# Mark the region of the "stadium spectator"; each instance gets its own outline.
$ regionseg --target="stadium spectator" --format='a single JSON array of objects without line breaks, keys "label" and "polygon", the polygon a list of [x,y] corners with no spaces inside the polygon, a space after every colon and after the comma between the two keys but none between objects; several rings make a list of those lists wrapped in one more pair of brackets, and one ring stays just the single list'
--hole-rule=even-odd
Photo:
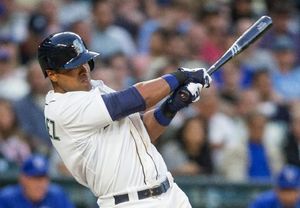
[{"label": "stadium spectator", "polygon": [[92,79],[97,79],[101,80],[105,83],[110,84],[111,88],[114,89],[122,89],[122,86],[120,82],[116,81],[116,77],[114,71],[111,66],[95,66],[95,70],[92,71],[91,76],[94,78]]},{"label": "stadium spectator", "polygon": [[14,40],[12,36],[0,36],[0,93],[0,97],[10,100],[16,100],[24,96],[28,91],[28,85],[25,79],[26,73],[21,66],[17,58],[18,56],[18,43]]},{"label": "stadium spectator", "polygon": [[50,88],[50,84],[45,80],[40,68],[39,64],[37,60],[32,60],[28,65],[27,77],[27,81],[30,87],[29,93],[20,99],[14,102],[14,109],[16,113],[20,126],[26,133],[26,134],[30,135],[32,139],[31,143],[34,150],[35,151],[43,153],[48,153],[50,147],[52,147],[49,137],[48,132],[44,123],[45,118],[44,117],[44,97]]},{"label": "stadium spectator", "polygon": [[300,78],[300,65],[296,65],[295,43],[287,36],[282,36],[275,39],[274,41],[272,50],[275,58],[275,62],[277,65],[275,69],[271,70],[272,85],[273,85],[275,92],[279,94],[285,101],[291,101],[295,100],[300,99],[300,86],[299,82]]},{"label": "stadium spectator", "polygon": [[277,208],[281,207],[288,208],[296,208],[300,207],[300,199],[299,195],[300,183],[300,169],[297,167],[288,165],[283,167],[281,171],[276,178],[273,189],[260,194],[256,197],[250,205],[249,208]]},{"label": "stadium spectator", "polygon": [[192,23],[191,17],[192,15],[188,8],[188,4],[186,2],[174,1],[156,1],[159,3],[152,7],[154,11],[154,15],[148,19],[144,21],[139,30],[137,41],[138,45],[138,49],[139,53],[144,54],[149,54],[149,45],[151,37],[153,32],[160,28],[163,28],[168,31],[172,32],[176,32],[186,34]]},{"label": "stadium spectator", "polygon": [[24,39],[20,44],[19,46],[20,52],[20,60],[21,64],[26,64],[32,59],[36,58],[37,54],[37,49],[38,45],[42,40],[48,32],[49,23],[45,15],[44,15],[39,12],[34,12],[36,13],[31,13],[28,19],[27,26],[27,35]]},{"label": "stadium spectator", "polygon": [[208,38],[207,35],[208,35],[206,29],[203,24],[199,21],[197,21],[195,20],[190,26],[190,27],[185,36],[186,38],[186,42],[188,49],[190,58],[193,60],[197,60],[198,62],[198,66],[205,66],[208,64],[206,63],[198,57],[204,43],[207,39]]},{"label": "stadium spectator", "polygon": [[91,39],[91,29],[92,31],[90,19],[81,19],[77,20],[77,19],[72,22],[66,27],[67,29],[68,30],[77,34],[80,35],[87,46],[88,47],[90,47]]},{"label": "stadium spectator", "polygon": [[174,139],[169,138],[168,142],[161,146],[160,151],[165,160],[168,167],[171,172],[176,175],[207,175],[212,174],[213,170],[213,166],[211,156],[210,147],[207,138],[207,129],[206,124],[204,119],[198,116],[192,117],[185,120],[183,126],[179,130]]},{"label": "stadium spectator", "polygon": [[26,31],[26,13],[20,10],[18,10],[18,5],[16,1],[10,0],[1,0],[0,3],[0,26],[1,24],[0,31],[0,35],[3,36],[11,36],[13,40],[17,42],[21,42],[25,37]]},{"label": "stadium spectator", "polygon": [[260,102],[257,104],[257,108],[265,115],[270,119],[274,121],[277,121],[284,125],[288,122],[289,122],[289,111],[288,107],[285,102],[284,104],[281,99],[275,91],[272,86],[272,83],[270,75],[270,71],[265,69],[260,69],[253,73],[253,77],[251,86],[258,94]]},{"label": "stadium spectator", "polygon": [[[263,68],[269,70],[271,70],[275,68],[276,64],[274,63],[274,59],[270,50],[268,49],[263,48],[259,47],[259,44],[261,40],[258,40],[258,41],[254,43],[249,47],[237,56],[236,59],[240,61],[243,65],[248,66],[249,69],[254,71],[253,73],[258,70]],[[236,40],[254,23],[254,19],[248,18],[241,18],[232,26],[233,30],[230,42],[229,41],[228,47]]]},{"label": "stadium spectator", "polygon": [[168,61],[167,54],[167,48],[164,44],[168,41],[171,34],[172,33],[163,28],[159,28],[151,34],[149,45],[149,52],[145,54],[140,54],[134,57],[132,61],[133,61],[134,71],[135,69],[135,74],[139,81],[140,80],[144,80],[151,79],[155,78],[156,73],[164,66],[166,65]]},{"label": "stadium spectator", "polygon": [[92,50],[96,51],[101,53],[103,58],[107,58],[117,53],[121,52],[129,56],[133,56],[136,52],[136,47],[134,42],[131,36],[126,30],[121,27],[114,25],[114,17],[113,6],[111,2],[107,0],[93,0],[92,3],[93,22],[95,23],[92,28],[91,49]]},{"label": "stadium spectator", "polygon": [[131,67],[130,60],[129,58],[124,55],[126,54],[120,53],[116,53],[106,60],[103,60],[99,66],[96,66],[96,69],[92,71],[92,75],[94,79],[100,79],[104,81],[105,83],[109,83],[111,84],[111,88],[115,90],[119,90],[124,89],[136,83],[136,77],[135,77]]},{"label": "stadium spectator", "polygon": [[120,0],[115,2],[116,14],[116,18],[115,23],[120,26],[126,29],[131,35],[135,40],[137,37],[139,28],[145,19],[145,13],[143,13],[140,9],[142,5],[142,1],[134,0]]},{"label": "stadium spectator", "polygon": [[239,19],[243,18],[247,18],[256,19],[259,15],[255,9],[254,8],[254,3],[256,3],[252,0],[234,0],[236,1],[231,1],[231,6],[230,4],[231,12],[231,19],[233,24],[237,22]]},{"label": "stadium spectator", "polygon": [[273,176],[278,173],[282,166],[283,162],[282,154],[277,146],[267,142],[268,141],[267,136],[269,135],[265,135],[267,127],[267,121],[266,117],[262,114],[257,112],[253,112],[248,115],[247,121],[248,135],[248,139],[244,141],[240,141],[240,143],[233,146],[229,146],[224,150],[223,171],[224,177],[229,180],[236,181],[255,181],[257,180],[270,181]]},{"label": "stadium spectator", "polygon": [[198,55],[199,59],[202,60],[211,66],[219,57],[221,57],[223,53],[226,46],[226,39],[228,34],[230,23],[228,16],[222,10],[219,4],[215,3],[213,4],[208,4],[204,6],[202,11],[200,11],[200,16],[199,18],[200,22],[205,28],[207,35],[205,40],[202,44],[200,52]]},{"label": "stadium spectator", "polygon": [[204,118],[208,124],[208,139],[211,146],[212,154],[212,159],[215,173],[220,175],[223,164],[224,155],[224,149],[237,143],[242,139],[240,126],[238,125],[235,112],[231,113],[221,111],[222,100],[220,99],[219,92],[216,87],[212,85],[209,89],[203,90],[202,94],[203,102],[199,102],[194,105],[196,110],[198,114]]},{"label": "stadium spectator", "polygon": [[32,155],[26,159],[22,165],[19,177],[19,184],[10,186],[3,188],[0,192],[0,208],[29,208],[44,207],[67,208],[72,208],[74,207],[70,200],[63,190],[59,185],[52,184],[48,176],[48,160],[41,155]]},{"label": "stadium spectator", "polygon": [[114,80],[122,87],[119,89],[124,89],[129,87],[133,85],[136,81],[133,76],[129,59],[125,54],[121,53],[117,53],[110,57],[110,58],[108,61],[108,65],[111,66],[114,73],[116,79]]},{"label": "stadium spectator", "polygon": [[237,100],[240,95],[242,88],[241,90],[242,80],[242,76],[239,62],[233,60],[233,61],[229,63],[225,66],[223,67],[221,77],[222,84],[219,89],[220,93],[220,97],[224,100],[230,100],[232,101]]},{"label": "stadium spectator", "polygon": [[297,58],[297,63],[300,64],[300,40],[299,29],[298,24],[299,26],[299,21],[295,12],[294,0],[290,1],[291,0],[281,1],[276,1],[276,3],[272,0],[273,1],[267,0],[272,3],[269,12],[273,22],[272,28],[264,35],[260,41],[260,47],[265,48],[269,50],[272,50],[274,44],[277,38],[282,36],[286,36],[291,39],[294,45],[295,49],[295,55]]},{"label": "stadium spectator", "polygon": [[45,35],[46,35],[61,31],[63,28],[62,24],[63,23],[59,22],[58,13],[59,12],[58,7],[60,2],[59,1],[47,0],[39,0],[39,2],[37,6],[35,11],[38,12],[39,12],[46,17],[47,23],[47,31]]},{"label": "stadium spectator", "polygon": [[300,143],[300,114],[298,111],[297,113],[295,112],[292,116],[291,122],[289,126],[290,126],[290,128],[286,138],[285,139],[284,151],[286,162],[289,164],[297,166],[300,168]]},{"label": "stadium spectator", "polygon": [[[57,11],[57,15],[58,21],[63,28],[68,28],[68,27],[76,22],[79,22],[90,21],[91,17],[90,10],[90,1],[86,1],[80,0],[81,1],[75,0],[59,0],[59,5]],[[85,30],[82,30],[81,33],[84,34]]]},{"label": "stadium spectator", "polygon": [[16,116],[11,104],[8,100],[0,99],[0,153],[11,166],[12,167],[16,167],[22,163],[25,159],[27,157],[30,155],[31,151],[28,141],[28,137],[20,128],[17,122]]}]

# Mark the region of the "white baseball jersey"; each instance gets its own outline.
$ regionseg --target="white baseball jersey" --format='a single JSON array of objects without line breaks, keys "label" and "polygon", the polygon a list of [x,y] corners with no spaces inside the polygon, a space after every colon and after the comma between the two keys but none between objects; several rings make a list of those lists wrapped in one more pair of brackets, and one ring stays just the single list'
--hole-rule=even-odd
[{"label": "white baseball jersey", "polygon": [[149,136],[138,112],[117,121],[113,122],[101,96],[102,94],[114,91],[104,85],[102,81],[92,81],[93,88],[89,91],[79,91],[63,93],[56,93],[52,90],[47,94],[46,99],[45,112],[46,122],[52,142],[68,169],[79,183],[90,188],[97,197],[113,195],[136,190],[141,187],[157,185],[157,181],[161,181],[166,178],[167,170],[166,166],[161,156],[151,142]]}]

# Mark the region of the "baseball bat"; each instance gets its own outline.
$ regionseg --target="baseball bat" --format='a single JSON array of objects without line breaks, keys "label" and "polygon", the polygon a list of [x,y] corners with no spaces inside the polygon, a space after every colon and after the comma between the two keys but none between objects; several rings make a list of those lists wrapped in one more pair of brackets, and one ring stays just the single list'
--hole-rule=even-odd
[{"label": "baseball bat", "polygon": [[[259,19],[244,32],[219,59],[207,70],[208,74],[211,75],[216,71],[219,69],[226,63],[238,54],[243,51],[251,44],[264,34],[271,26],[272,25],[272,21],[271,17],[267,16],[263,16]],[[179,93],[183,101],[187,101],[189,98],[189,92],[185,91],[186,90],[181,90]]]}]

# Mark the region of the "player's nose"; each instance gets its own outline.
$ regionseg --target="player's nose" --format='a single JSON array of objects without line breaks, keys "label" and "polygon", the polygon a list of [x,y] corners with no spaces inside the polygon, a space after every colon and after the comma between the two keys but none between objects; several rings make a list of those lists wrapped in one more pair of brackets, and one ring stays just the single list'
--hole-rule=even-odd
[{"label": "player's nose", "polygon": [[82,72],[86,73],[89,73],[90,72],[90,68],[88,63],[83,64],[80,68],[80,73],[84,73]]}]

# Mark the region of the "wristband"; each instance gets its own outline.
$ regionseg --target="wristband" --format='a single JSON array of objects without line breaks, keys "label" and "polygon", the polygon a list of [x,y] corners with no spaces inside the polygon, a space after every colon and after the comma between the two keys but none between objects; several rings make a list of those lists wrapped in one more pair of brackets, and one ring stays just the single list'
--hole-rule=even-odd
[{"label": "wristband", "polygon": [[172,92],[173,91],[179,87],[180,86],[184,84],[188,78],[185,73],[184,73],[181,71],[178,71],[168,74],[162,76],[163,80],[164,78],[165,80],[169,85]]},{"label": "wristband", "polygon": [[154,115],[155,118],[160,125],[164,126],[168,126],[174,117],[176,115],[177,111],[173,112],[171,110],[169,107],[168,102],[169,99],[167,99],[164,103],[155,110]]},{"label": "wristband", "polygon": [[176,71],[172,73],[169,74],[175,77],[176,77],[177,81],[178,81],[180,86],[184,84],[185,84],[186,80],[187,82],[188,76],[186,75],[187,74],[179,70]]}]

